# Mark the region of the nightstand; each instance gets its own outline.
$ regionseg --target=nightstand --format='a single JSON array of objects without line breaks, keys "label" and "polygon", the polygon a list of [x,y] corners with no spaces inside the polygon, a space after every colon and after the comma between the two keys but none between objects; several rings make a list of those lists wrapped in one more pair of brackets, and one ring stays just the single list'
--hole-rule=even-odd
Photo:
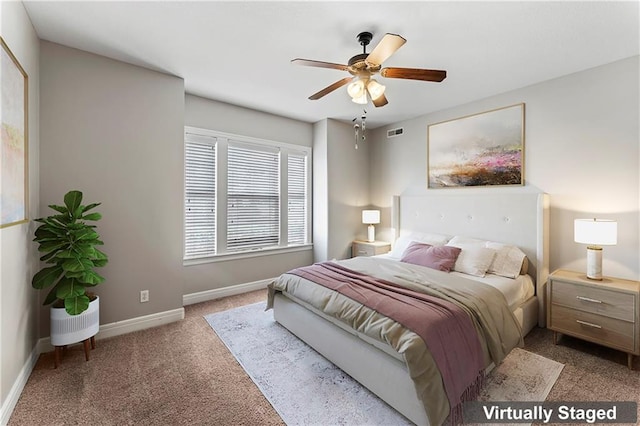
[{"label": "nightstand", "polygon": [[636,281],[606,277],[601,281],[590,280],[582,273],[564,270],[558,270],[550,274],[547,289],[547,298],[548,302],[547,317],[548,328],[554,331],[554,344],[557,344],[557,333],[561,333],[623,351],[627,353],[628,367],[632,368],[633,355],[640,355],[640,282]]},{"label": "nightstand", "polygon": [[368,241],[356,240],[352,242],[352,257],[363,256],[371,256],[388,253],[391,249],[390,243],[381,241],[368,242]]}]

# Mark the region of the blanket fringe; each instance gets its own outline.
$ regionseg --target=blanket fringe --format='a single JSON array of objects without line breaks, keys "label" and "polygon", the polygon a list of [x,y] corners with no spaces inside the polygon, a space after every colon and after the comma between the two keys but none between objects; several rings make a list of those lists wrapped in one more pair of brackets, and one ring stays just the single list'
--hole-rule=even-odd
[{"label": "blanket fringe", "polygon": [[485,384],[485,378],[484,371],[481,371],[470,385],[464,391],[460,398],[460,402],[455,406],[451,407],[449,415],[443,424],[446,425],[459,425],[464,423],[463,408],[464,402],[476,400]]}]

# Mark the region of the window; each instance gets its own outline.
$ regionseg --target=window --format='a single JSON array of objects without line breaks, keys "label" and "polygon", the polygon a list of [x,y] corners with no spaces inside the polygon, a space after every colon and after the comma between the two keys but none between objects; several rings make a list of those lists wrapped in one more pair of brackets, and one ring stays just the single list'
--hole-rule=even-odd
[{"label": "window", "polygon": [[188,260],[284,248],[309,244],[310,226],[310,148],[232,135],[201,129],[185,127],[185,212],[184,259]]},{"label": "window", "polygon": [[185,134],[185,201],[184,205],[185,211],[185,257],[195,258],[213,255],[216,251],[216,224],[215,220],[216,194],[216,175],[215,171],[216,161],[215,138],[189,134]]},{"label": "window", "polygon": [[288,209],[288,244],[305,244],[307,237],[307,163],[305,154],[288,154],[288,201],[287,205]]},{"label": "window", "polygon": [[273,246],[277,246],[279,241],[280,214],[279,205],[280,184],[279,161],[279,151],[275,149],[263,149],[259,146],[247,146],[230,140],[228,148],[227,221],[227,250],[233,251]]}]

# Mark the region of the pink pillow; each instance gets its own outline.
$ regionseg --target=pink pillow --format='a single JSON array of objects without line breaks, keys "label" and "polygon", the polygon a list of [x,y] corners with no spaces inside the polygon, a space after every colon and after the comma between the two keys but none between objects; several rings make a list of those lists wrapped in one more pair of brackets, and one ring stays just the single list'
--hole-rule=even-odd
[{"label": "pink pillow", "polygon": [[409,263],[427,267],[438,270],[448,272],[452,269],[461,251],[461,248],[450,246],[432,246],[428,244],[420,243],[413,241],[402,254],[401,262]]}]

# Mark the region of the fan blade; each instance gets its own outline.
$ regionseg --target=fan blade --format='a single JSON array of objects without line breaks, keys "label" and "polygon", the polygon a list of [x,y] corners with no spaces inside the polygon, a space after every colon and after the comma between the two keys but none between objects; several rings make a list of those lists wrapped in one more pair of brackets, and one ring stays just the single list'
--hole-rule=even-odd
[{"label": "fan blade", "polygon": [[372,103],[373,103],[375,107],[380,107],[384,106],[388,104],[388,101],[384,94],[383,94],[378,97],[379,98],[373,99],[372,98]]},{"label": "fan blade", "polygon": [[407,41],[399,35],[387,33],[367,57],[365,61],[368,65],[380,65],[403,45]]},{"label": "fan blade", "polygon": [[440,82],[446,78],[447,72],[443,70],[413,69],[415,68],[399,68],[390,67],[380,70],[380,75],[387,78],[411,79],[436,82]]},{"label": "fan blade", "polygon": [[346,77],[330,85],[309,97],[310,100],[317,100],[321,98],[331,92],[343,86],[352,81],[354,77]]},{"label": "fan blade", "polygon": [[336,69],[340,70],[347,71],[348,69],[346,65],[332,63],[312,60],[298,58],[291,60],[291,63],[299,65],[317,67],[323,68]]}]

